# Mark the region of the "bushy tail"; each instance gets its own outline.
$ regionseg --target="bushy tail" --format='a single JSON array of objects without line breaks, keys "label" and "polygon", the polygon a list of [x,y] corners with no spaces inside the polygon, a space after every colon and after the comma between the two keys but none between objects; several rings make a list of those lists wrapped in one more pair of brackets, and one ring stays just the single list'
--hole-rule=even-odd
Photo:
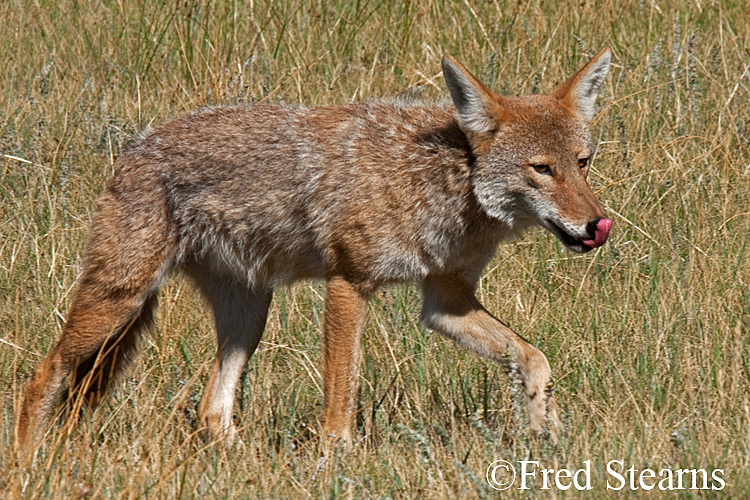
[{"label": "bushy tail", "polygon": [[119,379],[137,355],[141,333],[153,324],[155,310],[158,302],[155,292],[147,297],[137,315],[125,324],[121,325],[116,332],[107,339],[96,353],[78,364],[70,381],[70,387],[67,400],[74,403],[78,397],[82,397],[88,406],[93,407],[97,406],[110,386]]}]

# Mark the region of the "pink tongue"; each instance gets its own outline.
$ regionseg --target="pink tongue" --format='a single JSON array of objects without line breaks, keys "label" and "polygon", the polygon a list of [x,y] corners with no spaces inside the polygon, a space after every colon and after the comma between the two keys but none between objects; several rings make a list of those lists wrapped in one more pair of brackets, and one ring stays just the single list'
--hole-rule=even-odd
[{"label": "pink tongue", "polygon": [[583,240],[582,242],[589,247],[596,248],[601,246],[605,243],[608,238],[609,233],[611,228],[613,224],[613,220],[608,218],[598,220],[598,222],[595,231],[595,236],[593,240]]}]

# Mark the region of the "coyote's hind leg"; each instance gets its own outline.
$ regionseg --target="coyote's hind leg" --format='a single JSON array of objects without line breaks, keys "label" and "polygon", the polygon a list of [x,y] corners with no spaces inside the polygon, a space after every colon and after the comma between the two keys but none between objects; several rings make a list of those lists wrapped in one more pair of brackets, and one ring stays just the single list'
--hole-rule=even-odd
[{"label": "coyote's hind leg", "polygon": [[236,387],[245,365],[255,351],[261,339],[273,293],[271,288],[255,290],[231,278],[213,275],[204,269],[191,269],[190,273],[213,309],[218,343],[218,352],[198,411],[200,420],[208,429],[213,440],[226,439],[226,446],[231,446],[236,432],[232,419]]}]

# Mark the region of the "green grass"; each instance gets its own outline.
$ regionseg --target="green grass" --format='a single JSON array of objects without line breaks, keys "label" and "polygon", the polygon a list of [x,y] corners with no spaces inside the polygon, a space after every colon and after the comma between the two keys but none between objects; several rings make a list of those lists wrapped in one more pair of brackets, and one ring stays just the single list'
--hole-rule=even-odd
[{"label": "green grass", "polygon": [[[544,466],[578,468],[592,460],[592,498],[655,497],[659,492],[606,491],[606,463],[616,459],[640,468],[724,468],[725,498],[750,497],[750,68],[750,26],[745,2],[521,2],[257,1],[18,2],[0,3],[0,155],[0,498],[425,498],[521,498],[521,491],[495,492],[484,481],[486,468],[494,460],[536,459]],[[552,236],[537,229],[500,250],[483,277],[478,295],[487,308],[548,354],[568,432],[557,447],[529,441],[514,408],[513,388],[501,368],[471,355],[418,325],[419,295],[414,287],[387,288],[372,301],[367,321],[360,387],[359,442],[350,454],[332,454],[320,468],[320,343],[323,287],[318,283],[303,283],[276,293],[263,344],[244,375],[236,415],[243,444],[228,454],[213,449],[197,427],[195,413],[215,348],[212,320],[197,295],[178,277],[163,287],[158,324],[146,340],[135,367],[101,408],[74,429],[55,427],[47,437],[34,466],[25,472],[14,464],[12,428],[25,382],[55,341],[71,298],[91,212],[123,146],[147,126],[210,104],[272,102],[316,106],[404,94],[431,99],[448,97],[439,73],[441,55],[451,52],[494,89],[511,94],[549,91],[604,45],[613,48],[613,66],[599,101],[602,109],[593,126],[599,146],[589,179],[616,223],[609,244],[585,257],[566,252]],[[580,496],[576,490],[541,492],[536,481],[533,494],[541,498]],[[717,492],[684,490],[676,496],[709,498]]]}]

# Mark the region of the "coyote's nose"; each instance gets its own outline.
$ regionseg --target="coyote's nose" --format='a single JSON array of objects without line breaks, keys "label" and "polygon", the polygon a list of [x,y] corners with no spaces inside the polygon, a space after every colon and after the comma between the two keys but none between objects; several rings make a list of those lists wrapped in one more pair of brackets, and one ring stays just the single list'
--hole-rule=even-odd
[{"label": "coyote's nose", "polygon": [[610,230],[613,224],[613,220],[608,218],[603,218],[605,219],[600,219],[596,222],[594,239],[588,240],[583,240],[582,242],[589,247],[596,248],[601,246],[605,243],[608,238]]}]

